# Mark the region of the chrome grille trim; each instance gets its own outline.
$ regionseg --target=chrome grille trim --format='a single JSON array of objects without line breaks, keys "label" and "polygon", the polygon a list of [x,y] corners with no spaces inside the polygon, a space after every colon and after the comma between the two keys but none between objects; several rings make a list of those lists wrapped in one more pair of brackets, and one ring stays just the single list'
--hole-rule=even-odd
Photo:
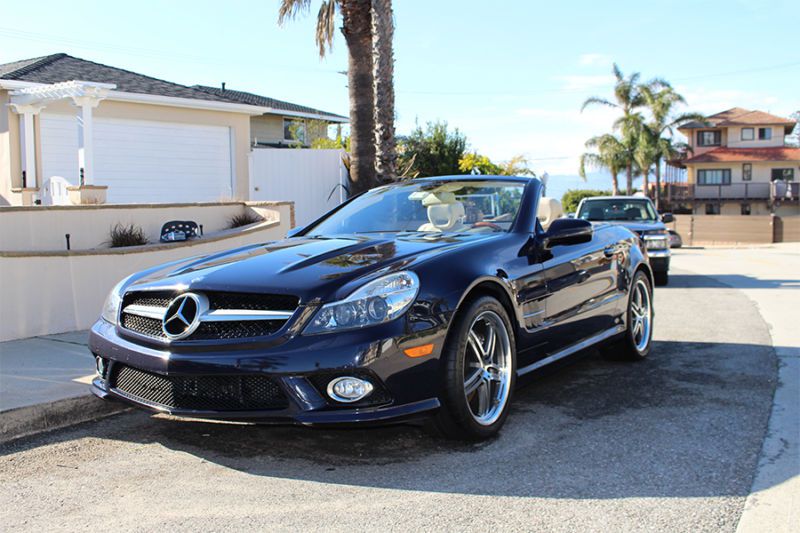
[{"label": "chrome grille trim", "polygon": [[200,317],[200,322],[244,321],[255,320],[287,320],[292,317],[294,311],[249,310],[222,309],[208,311]]},{"label": "chrome grille trim", "polygon": [[167,307],[161,307],[142,305],[133,304],[125,307],[122,312],[125,313],[153,319],[162,320],[166,312]]},{"label": "chrome grille trim", "polygon": [[[229,309],[219,310],[206,311],[200,318],[200,322],[246,321],[255,320],[288,320],[294,313],[294,311],[279,311],[235,309]],[[128,306],[123,309],[123,313],[160,320],[164,318],[167,308],[161,307],[138,305],[133,304]]]}]

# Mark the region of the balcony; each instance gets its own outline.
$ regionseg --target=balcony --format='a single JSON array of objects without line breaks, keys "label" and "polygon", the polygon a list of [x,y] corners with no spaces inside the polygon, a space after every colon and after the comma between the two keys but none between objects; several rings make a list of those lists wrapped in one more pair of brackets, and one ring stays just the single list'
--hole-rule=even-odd
[{"label": "balcony", "polygon": [[738,183],[726,185],[699,185],[684,183],[667,183],[665,189],[665,196],[671,201],[679,201],[740,200],[768,200],[774,197],[772,183]]},{"label": "balcony", "polygon": [[789,181],[775,181],[770,183],[770,194],[772,202],[797,202],[800,198],[800,183]]}]

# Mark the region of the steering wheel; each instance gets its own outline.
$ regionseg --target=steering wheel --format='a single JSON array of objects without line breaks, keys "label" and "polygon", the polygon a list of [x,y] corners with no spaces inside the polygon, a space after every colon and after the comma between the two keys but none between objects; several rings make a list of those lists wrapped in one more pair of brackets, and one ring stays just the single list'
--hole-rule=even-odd
[{"label": "steering wheel", "polygon": [[504,231],[502,227],[492,222],[486,221],[481,221],[473,224],[473,228],[488,227],[494,230],[500,231]]}]

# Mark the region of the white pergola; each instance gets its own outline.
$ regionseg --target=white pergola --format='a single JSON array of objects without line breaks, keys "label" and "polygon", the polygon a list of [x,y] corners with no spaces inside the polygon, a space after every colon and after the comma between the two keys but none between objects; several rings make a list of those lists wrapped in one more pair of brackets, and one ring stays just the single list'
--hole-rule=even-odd
[{"label": "white pergola", "polygon": [[62,100],[71,100],[80,110],[77,120],[79,150],[78,154],[80,185],[90,185],[94,184],[93,163],[93,128],[92,111],[117,85],[74,80],[52,84],[21,88],[10,92],[10,108],[20,116],[20,138],[22,169],[26,177],[26,182],[37,188],[41,188],[36,170],[36,159],[34,129],[34,117],[50,103]]}]

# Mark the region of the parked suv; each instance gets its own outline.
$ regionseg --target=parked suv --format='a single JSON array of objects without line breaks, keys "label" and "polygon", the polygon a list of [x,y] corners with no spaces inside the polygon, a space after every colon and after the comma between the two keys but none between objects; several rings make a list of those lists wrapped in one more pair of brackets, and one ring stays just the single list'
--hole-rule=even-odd
[{"label": "parked suv", "polygon": [[665,224],[672,221],[673,217],[669,212],[660,216],[649,198],[632,196],[605,196],[601,197],[584,198],[579,205],[576,214],[576,218],[596,222],[605,222],[624,226],[640,236],[645,243],[656,285],[666,285],[668,281],[668,275],[670,260],[670,236]]}]

